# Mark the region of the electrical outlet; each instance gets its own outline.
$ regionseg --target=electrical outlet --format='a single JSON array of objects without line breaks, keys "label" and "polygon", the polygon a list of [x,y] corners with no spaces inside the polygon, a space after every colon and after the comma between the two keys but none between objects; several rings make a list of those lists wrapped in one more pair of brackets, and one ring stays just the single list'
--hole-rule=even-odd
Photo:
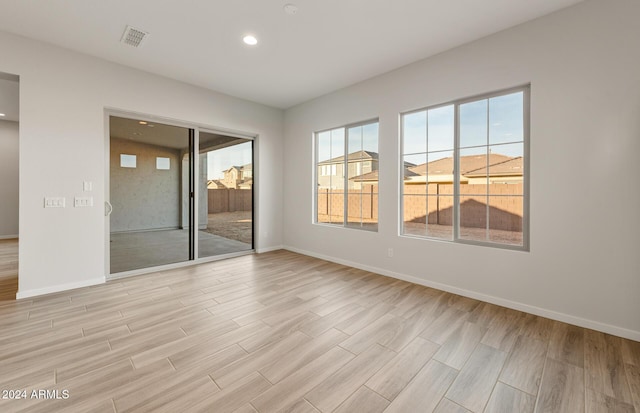
[{"label": "electrical outlet", "polygon": [[394,255],[394,249],[392,248],[388,248],[388,257],[393,257]]},{"label": "electrical outlet", "polygon": [[86,192],[90,192],[93,190],[92,186],[92,182],[88,181],[84,181],[83,184],[83,191]]}]

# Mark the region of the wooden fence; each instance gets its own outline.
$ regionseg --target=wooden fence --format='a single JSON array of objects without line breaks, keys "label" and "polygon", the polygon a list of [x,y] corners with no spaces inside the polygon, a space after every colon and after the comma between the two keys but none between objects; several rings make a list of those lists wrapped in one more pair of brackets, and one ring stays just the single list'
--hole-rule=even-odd
[{"label": "wooden fence", "polygon": [[211,214],[226,212],[245,211],[252,211],[252,190],[248,189],[208,189],[208,213]]}]

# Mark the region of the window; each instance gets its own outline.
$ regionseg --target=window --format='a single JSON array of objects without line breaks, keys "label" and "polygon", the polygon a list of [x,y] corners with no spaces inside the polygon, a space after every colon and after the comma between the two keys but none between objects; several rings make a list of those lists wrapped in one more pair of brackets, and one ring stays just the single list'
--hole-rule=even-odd
[{"label": "window", "polygon": [[120,166],[123,168],[136,168],[137,164],[137,159],[136,155],[122,154],[120,156]]},{"label": "window", "polygon": [[162,157],[156,157],[156,169],[159,170],[170,170],[170,158]]},{"label": "window", "polygon": [[372,121],[315,133],[315,189],[315,223],[332,225],[376,231],[378,226],[378,121]]},{"label": "window", "polygon": [[461,242],[497,245],[518,249],[528,249],[528,203],[527,186],[528,176],[528,114],[529,87],[527,86],[402,114],[402,234],[406,235]]}]

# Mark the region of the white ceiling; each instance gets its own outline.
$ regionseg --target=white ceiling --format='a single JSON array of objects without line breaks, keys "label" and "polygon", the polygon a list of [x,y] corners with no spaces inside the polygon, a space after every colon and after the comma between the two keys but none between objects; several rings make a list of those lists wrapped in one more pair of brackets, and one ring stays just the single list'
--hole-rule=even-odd
[{"label": "white ceiling", "polygon": [[[0,30],[40,40],[217,91],[280,108],[286,108],[432,55],[577,3],[582,0],[260,0],[191,0],[187,1],[155,0],[78,0],[16,1],[1,0]],[[119,42],[127,24],[151,33],[143,47],[136,49]],[[240,39],[247,33],[255,34],[260,43],[255,48],[245,46]],[[286,14],[282,8],[287,2],[298,5],[297,15]]]}]

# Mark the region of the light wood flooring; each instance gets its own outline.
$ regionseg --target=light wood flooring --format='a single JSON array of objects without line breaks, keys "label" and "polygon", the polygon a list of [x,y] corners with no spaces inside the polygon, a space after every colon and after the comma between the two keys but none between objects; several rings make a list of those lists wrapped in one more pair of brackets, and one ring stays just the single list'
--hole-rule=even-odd
[{"label": "light wood flooring", "polygon": [[18,239],[4,239],[0,241],[0,302],[7,300],[15,300],[18,287]]},{"label": "light wood flooring", "polygon": [[[639,343],[285,251],[276,251],[110,282],[106,284],[28,300],[0,302],[0,389],[27,390],[27,400],[0,400],[0,411],[59,412],[305,412],[564,412],[640,412],[640,347]],[[57,400],[30,399],[31,390],[67,390],[70,398]]]}]

